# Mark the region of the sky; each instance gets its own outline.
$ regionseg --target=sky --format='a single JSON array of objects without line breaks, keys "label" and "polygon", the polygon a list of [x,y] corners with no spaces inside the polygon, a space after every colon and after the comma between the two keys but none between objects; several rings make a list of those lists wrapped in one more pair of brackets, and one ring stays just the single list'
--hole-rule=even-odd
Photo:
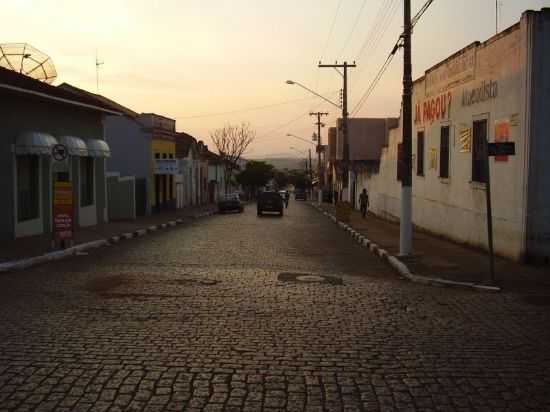
[{"label": "sky", "polygon": [[[356,62],[357,67],[349,69],[348,108],[354,117],[386,117],[399,115],[402,83],[402,51],[398,52],[364,104],[358,105],[401,33],[403,24],[403,0],[152,0],[85,0],[3,0],[1,43],[26,42],[49,55],[56,66],[58,77],[54,84],[65,82],[108,97],[138,112],[152,112],[176,119],[177,130],[186,132],[205,142],[213,150],[209,132],[229,124],[250,123],[258,136],[247,152],[246,157],[283,156],[298,157],[314,145],[286,135],[293,134],[310,141],[316,119],[308,115],[311,110],[330,113],[323,120],[322,143],[326,143],[327,128],[334,125],[341,111],[298,86],[284,83],[290,79],[300,83],[339,104],[342,76],[332,68],[317,68],[318,62]],[[412,40],[413,78],[421,77],[425,70],[474,41],[483,41],[495,34],[495,0],[435,0],[415,27]],[[499,31],[516,23],[524,10],[550,7],[550,0],[498,0]],[[412,0],[413,17],[426,0]],[[96,52],[99,60],[99,91],[96,85]]]}]

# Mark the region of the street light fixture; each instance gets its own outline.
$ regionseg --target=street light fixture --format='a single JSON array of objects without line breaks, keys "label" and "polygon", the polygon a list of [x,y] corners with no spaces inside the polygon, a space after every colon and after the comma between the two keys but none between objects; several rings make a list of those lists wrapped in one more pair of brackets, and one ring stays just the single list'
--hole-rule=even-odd
[{"label": "street light fixture", "polygon": [[292,80],[288,80],[287,79],[286,84],[293,85],[297,85],[316,96],[324,100],[334,106],[342,110],[342,106],[335,103],[330,100],[302,84],[298,82]]}]

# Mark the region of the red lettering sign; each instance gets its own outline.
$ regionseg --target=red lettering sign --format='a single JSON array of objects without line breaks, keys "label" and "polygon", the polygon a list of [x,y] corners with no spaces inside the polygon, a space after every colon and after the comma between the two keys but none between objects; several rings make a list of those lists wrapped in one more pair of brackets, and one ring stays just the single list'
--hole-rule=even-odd
[{"label": "red lettering sign", "polygon": [[450,114],[451,96],[452,98],[451,91],[446,94],[442,94],[438,96],[422,102],[422,107],[419,102],[415,106],[415,111],[414,124],[432,123],[436,120],[442,120],[447,119]]}]

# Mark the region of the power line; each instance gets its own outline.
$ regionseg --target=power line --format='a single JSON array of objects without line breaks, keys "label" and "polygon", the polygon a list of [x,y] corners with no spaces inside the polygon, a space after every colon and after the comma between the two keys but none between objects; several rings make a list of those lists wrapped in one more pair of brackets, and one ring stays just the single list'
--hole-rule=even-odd
[{"label": "power line", "polygon": [[343,0],[339,0],[331,25],[329,31],[327,39],[319,60],[321,60],[322,61],[326,52],[330,39],[332,35],[336,20]]},{"label": "power line", "polygon": [[[319,61],[322,61],[326,52],[330,39],[331,39],[336,20],[338,16],[343,0],[339,0],[332,21],[326,41],[319,59]],[[319,87],[319,76],[320,70],[321,69],[317,68],[316,75],[315,84],[315,88],[318,89]]]},{"label": "power line", "polygon": [[366,0],[363,0],[363,2],[356,16],[356,18],[352,27],[348,35],[340,52],[337,57],[337,60],[339,60],[349,43],[355,31],[366,4]]},{"label": "power line", "polygon": [[[403,34],[402,33],[379,71],[355,107],[352,112],[352,116],[358,113],[358,112],[362,107],[368,99],[377,85],[382,76],[385,72],[389,66],[394,56],[397,51],[402,45]],[[427,0],[426,2],[413,18],[411,20],[411,28],[418,23],[418,22],[432,3],[435,0]]]},{"label": "power line", "polygon": [[301,101],[311,100],[317,98],[313,96],[311,97],[299,98],[276,103],[259,106],[235,110],[223,112],[218,112],[202,114],[189,116],[178,116],[173,118],[182,120],[187,119],[195,119],[200,118],[221,116],[223,115],[240,113],[244,112],[260,110],[289,104]]},{"label": "power line", "polygon": [[433,2],[435,0],[428,0],[423,6],[411,20],[411,26],[414,27],[419,20]]},{"label": "power line", "polygon": [[[360,57],[369,49],[370,55],[374,55],[381,41],[386,33],[388,28],[393,20],[395,16],[399,6],[399,1],[393,0],[391,3],[389,2],[386,3],[387,7],[387,13],[383,14],[383,16],[379,23],[380,23],[381,30],[377,30],[373,32],[371,36],[369,41],[364,43],[362,50],[359,54]],[[354,87],[359,81],[367,66],[363,65],[359,71],[352,86]]]},{"label": "power line", "polygon": [[[257,136],[255,140],[266,139],[264,138],[292,124],[306,116],[309,115],[310,111],[308,110],[308,111],[303,113],[287,122],[284,123],[272,129],[267,132],[261,134],[261,135]],[[320,107],[323,103],[324,102],[320,102],[316,107]],[[334,90],[332,93],[324,93],[330,95],[331,95],[335,94]]]},{"label": "power line", "polygon": [[378,36],[381,28],[384,29],[387,25],[382,24],[387,20],[388,15],[394,7],[396,0],[385,0],[385,2],[382,2],[375,18],[374,23],[366,38],[358,52],[355,59],[357,61],[359,61],[361,57],[368,48],[374,43],[374,39]]},{"label": "power line", "polygon": [[389,54],[384,63],[373,80],[370,84],[366,91],[361,98],[352,111],[351,115],[354,116],[362,107],[371,94],[374,89],[378,83],[382,76],[389,66],[393,58],[398,49],[400,44],[399,44],[401,39],[399,39],[391,53]]}]

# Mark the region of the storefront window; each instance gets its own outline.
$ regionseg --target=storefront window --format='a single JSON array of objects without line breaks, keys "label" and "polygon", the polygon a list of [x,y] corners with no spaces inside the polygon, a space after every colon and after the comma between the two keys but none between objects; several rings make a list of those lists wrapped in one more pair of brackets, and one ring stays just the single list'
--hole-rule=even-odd
[{"label": "storefront window", "polygon": [[18,217],[19,222],[39,218],[39,157],[34,155],[24,155],[22,156],[17,156],[17,195]]},{"label": "storefront window", "polygon": [[91,157],[80,157],[80,202],[81,207],[89,206],[94,203],[94,159]]}]

